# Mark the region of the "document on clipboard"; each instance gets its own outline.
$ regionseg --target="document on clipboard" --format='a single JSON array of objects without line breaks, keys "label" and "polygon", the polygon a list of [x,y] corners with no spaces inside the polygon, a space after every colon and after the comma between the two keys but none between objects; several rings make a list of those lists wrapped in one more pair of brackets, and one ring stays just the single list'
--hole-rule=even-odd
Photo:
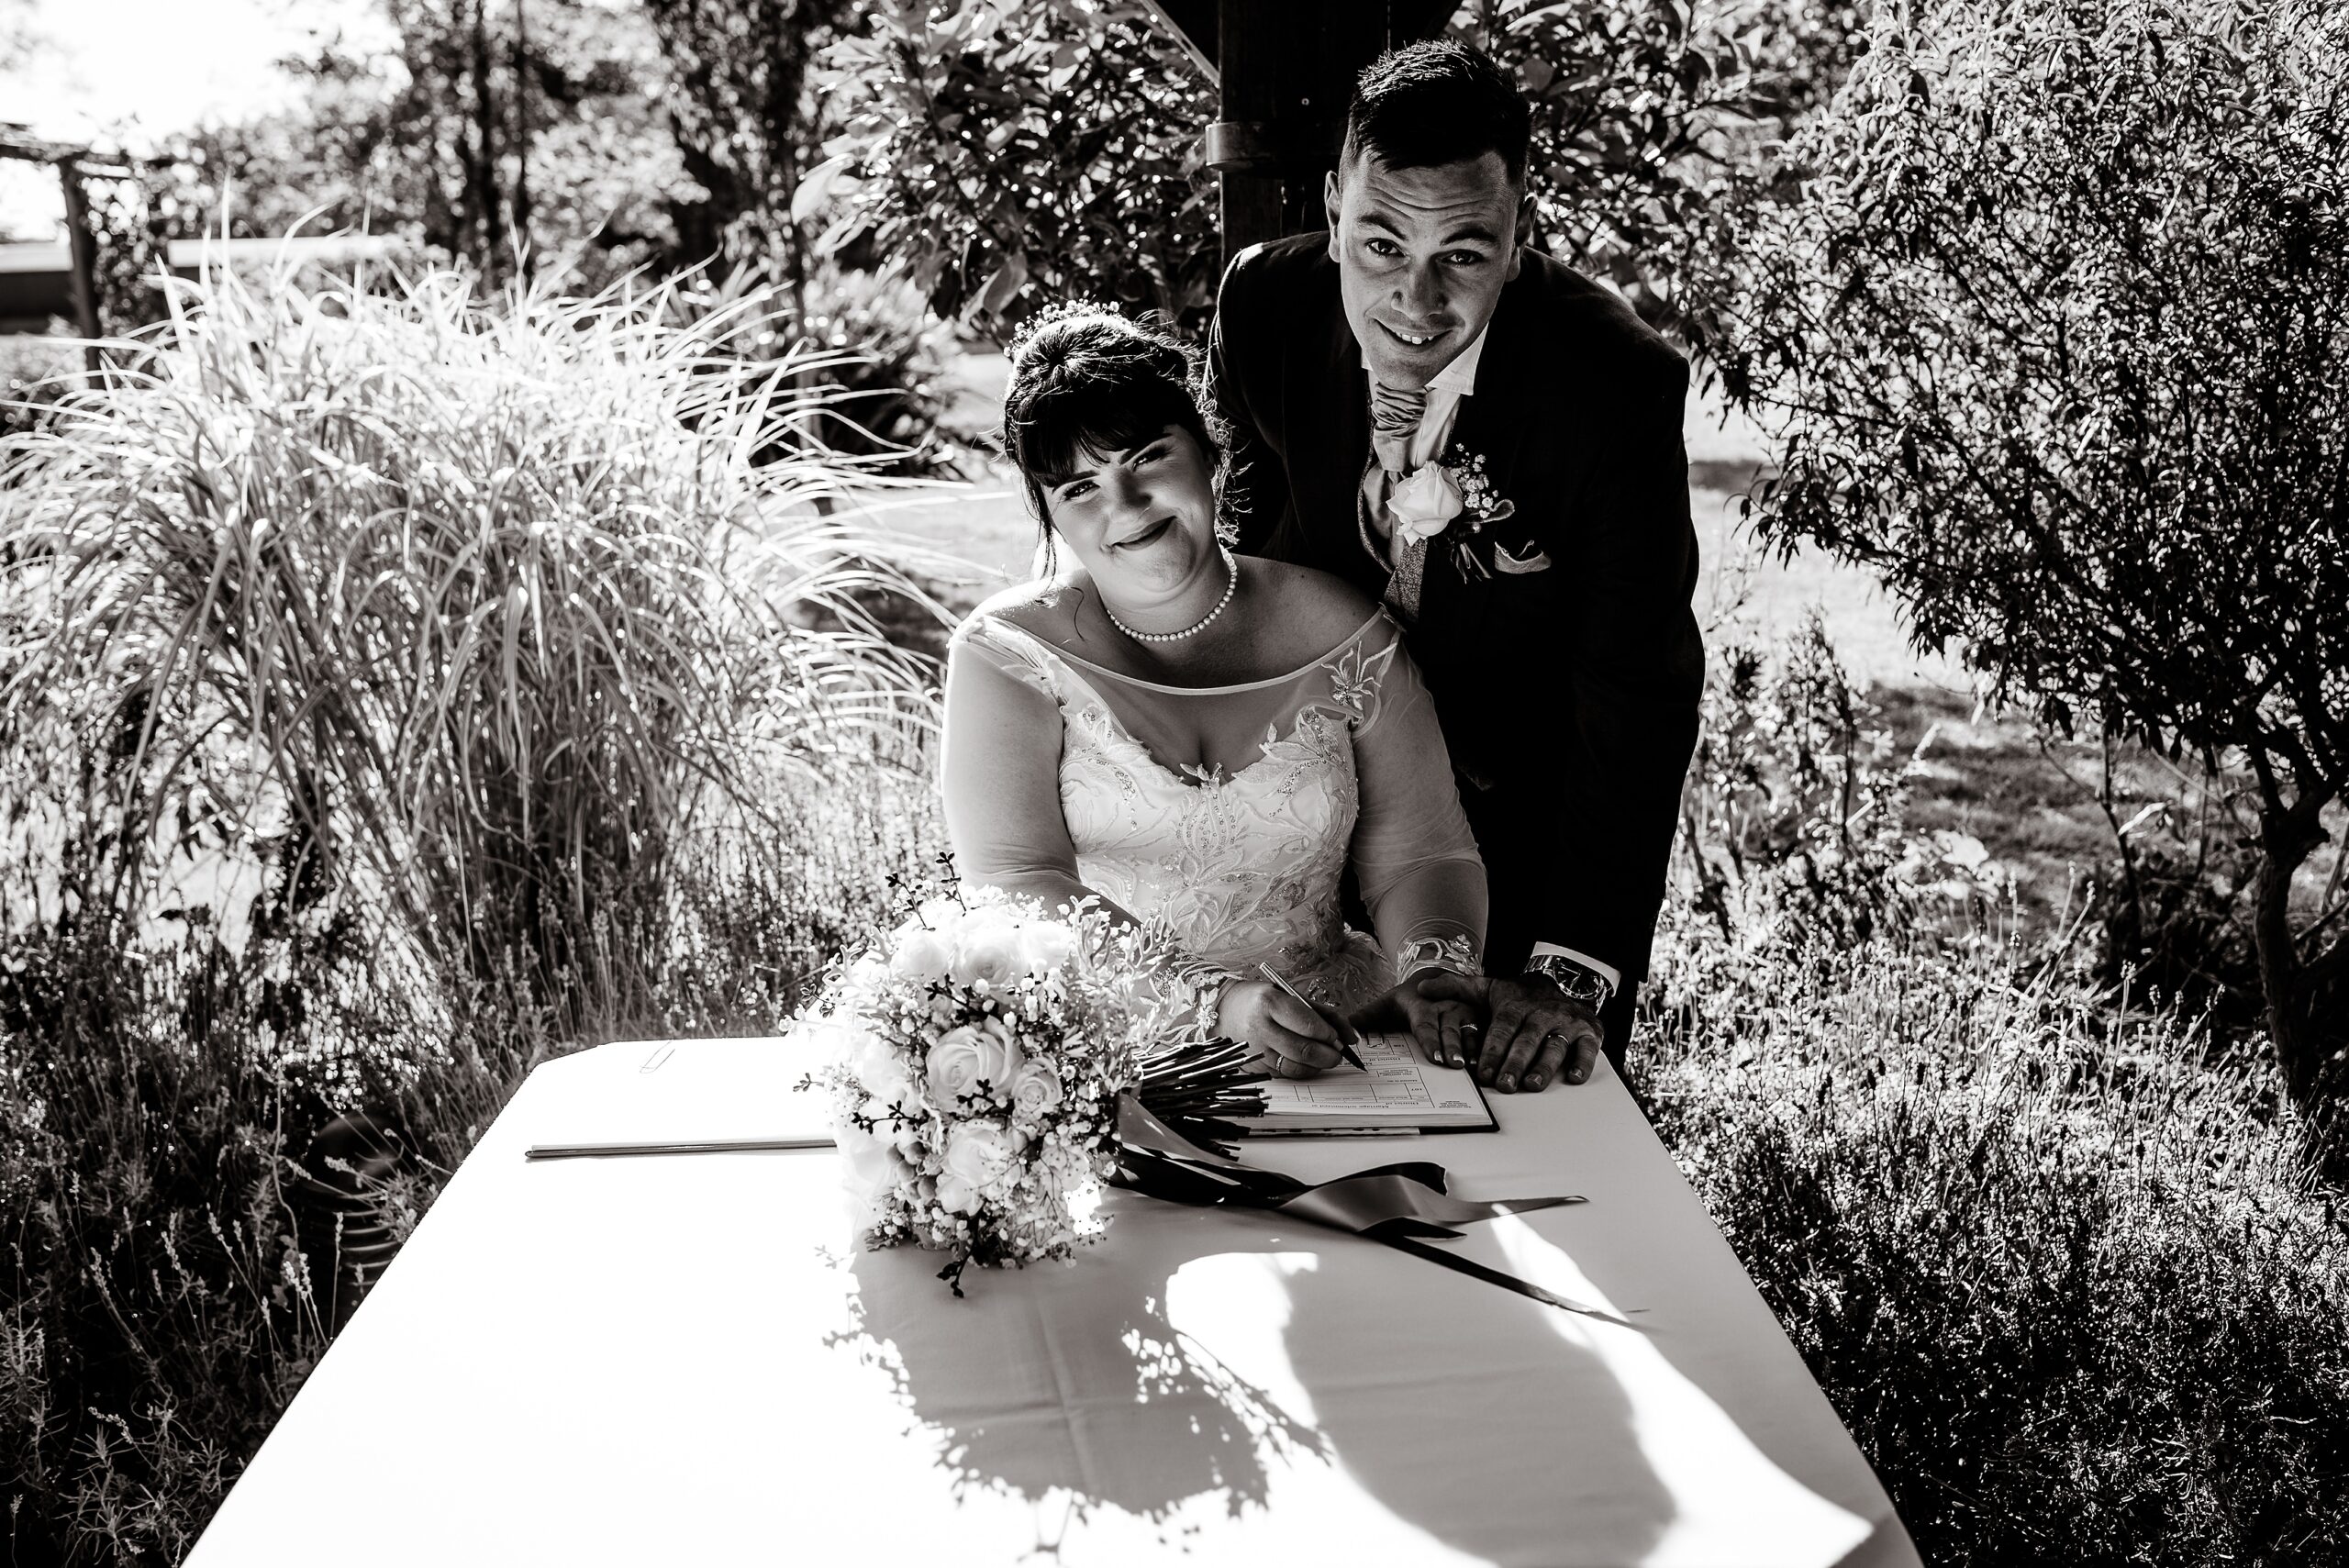
[{"label": "document on clipboard", "polygon": [[1337,1069],[1310,1079],[1271,1079],[1261,1085],[1267,1106],[1264,1115],[1231,1119],[1252,1134],[1337,1134],[1364,1132],[1497,1131],[1497,1124],[1479,1085],[1464,1068],[1443,1067],[1425,1061],[1408,1034],[1364,1034],[1357,1048],[1367,1070]]}]

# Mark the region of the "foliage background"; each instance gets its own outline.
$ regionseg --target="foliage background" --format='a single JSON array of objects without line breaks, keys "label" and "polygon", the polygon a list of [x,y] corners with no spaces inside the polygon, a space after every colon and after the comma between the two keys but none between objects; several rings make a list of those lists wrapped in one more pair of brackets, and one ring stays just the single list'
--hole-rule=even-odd
[{"label": "foliage background", "polygon": [[[174,1561],[373,1275],[534,1061],[622,1035],[767,1031],[943,840],[897,700],[936,622],[915,560],[842,528],[873,493],[943,457],[941,365],[1064,292],[1203,319],[1217,250],[1195,140],[1211,104],[1187,62],[1124,1],[531,0],[386,0],[398,43],[388,55],[317,54],[300,110],[189,135],[106,222],[151,243],[216,222],[275,233],[311,211],[414,240],[407,285],[216,280],[175,318],[128,275],[117,321],[164,320],[96,394],[48,390],[0,469],[1,873],[13,917],[0,941],[0,1468],[19,1561]],[[1959,751],[1986,733],[1913,692],[1855,690],[1824,627],[1764,639],[1731,617],[1710,628],[1712,683],[1632,1084],[1935,1562],[2331,1562],[2347,1554],[2348,1312],[2338,1191],[2270,1047],[2250,923],[2266,802],[2233,739],[2169,759],[2131,715],[2072,693],[2073,734],[2002,720],[2013,756]],[[2094,523],[2167,542],[2221,513],[2138,505],[2229,474],[2226,517],[2338,531],[2339,489],[2264,490],[2263,454],[2347,451],[2327,252],[2224,241],[2332,231],[2339,97],[2269,103],[2277,59],[2248,20],[2199,52],[2128,43],[2193,19],[2147,0],[1470,4],[1453,25],[1510,61],[1536,102],[1542,242],[1615,284],[1765,416],[1784,470],[1751,496],[1771,542],[1844,550],[1987,650],[1969,599],[2015,564],[1971,475],[2056,466],[2101,476]],[[2110,838],[2048,891],[2019,875],[2045,805],[2015,779],[2070,768]],[[2188,440],[2109,418],[2120,364],[2173,413],[2207,385],[2248,389]],[[378,840],[362,815],[418,728],[443,726],[428,799]],[[2321,803],[2295,919],[2320,935],[2340,918],[2342,812]],[[624,561],[645,591],[592,606],[629,637],[530,611]],[[272,680],[334,705],[334,755],[295,727],[249,724]],[[386,647],[442,660],[462,699],[417,706],[385,667]],[[410,492],[399,550],[325,475]],[[2249,314],[2304,322],[2288,360],[2226,355]],[[330,597],[334,562],[383,568],[398,601],[369,609]],[[2171,583],[2121,546],[2095,569],[2167,615]],[[733,596],[714,523],[787,564]],[[2279,366],[2304,377],[2298,428],[2255,428]],[[453,874],[395,894],[389,846],[413,841]],[[749,704],[776,720],[747,751],[716,718]],[[629,757],[603,795],[557,759]],[[2008,27],[2030,66],[1965,67]],[[2320,29],[2291,68],[2311,82],[2339,39]],[[167,654],[184,627],[207,655],[192,673]],[[2317,17],[2283,5],[2221,8],[2235,18]],[[687,699],[630,706],[640,679]],[[613,463],[573,461],[623,430]]]}]

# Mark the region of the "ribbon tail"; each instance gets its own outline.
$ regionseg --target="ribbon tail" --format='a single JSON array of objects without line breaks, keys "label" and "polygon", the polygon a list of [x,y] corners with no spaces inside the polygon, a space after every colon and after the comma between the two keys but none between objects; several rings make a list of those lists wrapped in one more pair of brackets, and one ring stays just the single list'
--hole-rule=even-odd
[{"label": "ribbon tail", "polygon": [[1470,1206],[1481,1211],[1475,1217],[1478,1218],[1492,1218],[1536,1211],[1544,1208],[1584,1203],[1587,1199],[1580,1195],[1560,1195],[1540,1197],[1473,1201]]},{"label": "ribbon tail", "polygon": [[1483,1281],[1501,1286],[1558,1308],[1636,1330],[1641,1327],[1608,1311],[1562,1296],[1545,1288],[1381,1227],[1363,1233],[1371,1239]]}]

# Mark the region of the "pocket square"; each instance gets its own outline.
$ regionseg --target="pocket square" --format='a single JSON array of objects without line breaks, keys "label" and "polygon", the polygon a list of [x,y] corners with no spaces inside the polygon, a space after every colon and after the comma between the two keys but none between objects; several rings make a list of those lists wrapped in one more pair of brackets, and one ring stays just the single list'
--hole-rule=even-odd
[{"label": "pocket square", "polygon": [[1551,558],[1536,545],[1530,542],[1527,547],[1530,553],[1520,556],[1513,554],[1506,548],[1496,543],[1493,552],[1493,562],[1496,572],[1507,574],[1528,574],[1549,570],[1553,564]]}]

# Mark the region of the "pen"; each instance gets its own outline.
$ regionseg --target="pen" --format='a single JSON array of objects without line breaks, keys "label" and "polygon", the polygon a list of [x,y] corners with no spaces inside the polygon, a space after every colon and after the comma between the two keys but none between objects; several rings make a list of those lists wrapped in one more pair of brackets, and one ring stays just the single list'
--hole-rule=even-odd
[{"label": "pen", "polygon": [[[1258,967],[1263,975],[1285,993],[1309,1008],[1314,1006],[1291,983],[1272,968],[1268,962],[1260,962]],[[1366,1066],[1357,1053],[1341,1040],[1336,1045],[1342,1061],[1359,1071],[1367,1071]]]},{"label": "pen", "polygon": [[532,1162],[563,1159],[780,1151],[829,1148],[836,1146],[833,1139],[828,1136],[673,1140],[651,1142],[620,1142],[534,1145],[525,1150],[526,1159]]}]

